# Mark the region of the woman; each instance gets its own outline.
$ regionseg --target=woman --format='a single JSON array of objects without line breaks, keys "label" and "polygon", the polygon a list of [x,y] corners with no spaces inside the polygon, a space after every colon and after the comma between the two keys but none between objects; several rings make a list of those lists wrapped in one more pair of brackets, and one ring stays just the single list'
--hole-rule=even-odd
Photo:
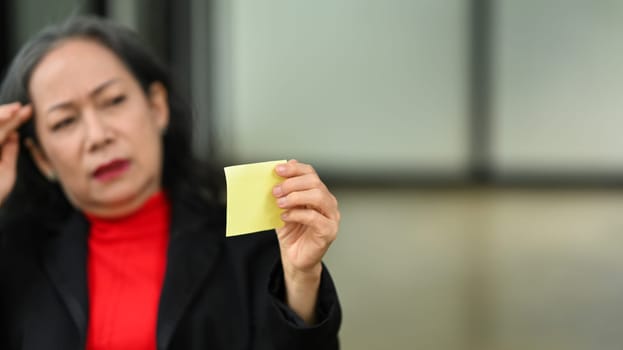
[{"label": "woman", "polygon": [[142,45],[133,33],[110,22],[93,18],[77,18],[42,32],[25,45],[11,65],[0,91],[0,200],[2,211],[1,316],[0,349],[53,349],[336,349],[341,314],[336,292],[321,259],[336,236],[340,217],[336,201],[311,166],[292,160],[274,170],[285,180],[272,190],[278,205],[284,209],[284,226],[274,231],[225,239],[223,212],[196,178],[190,148],[190,114],[176,96],[164,69]]}]

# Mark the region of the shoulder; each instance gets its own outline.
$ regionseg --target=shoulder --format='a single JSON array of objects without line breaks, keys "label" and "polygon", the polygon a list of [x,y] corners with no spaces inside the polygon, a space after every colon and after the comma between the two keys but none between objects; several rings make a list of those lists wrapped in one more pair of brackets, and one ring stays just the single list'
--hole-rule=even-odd
[{"label": "shoulder", "polygon": [[0,225],[0,249],[2,258],[6,258],[12,256],[20,256],[29,251],[33,251],[40,246],[43,239],[47,236],[48,228],[39,221],[37,220],[28,220],[24,218],[20,220],[3,221]]}]

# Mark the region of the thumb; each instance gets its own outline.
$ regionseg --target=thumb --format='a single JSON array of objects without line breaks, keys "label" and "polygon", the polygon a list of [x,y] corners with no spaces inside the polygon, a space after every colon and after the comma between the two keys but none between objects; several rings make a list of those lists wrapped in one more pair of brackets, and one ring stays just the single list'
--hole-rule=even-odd
[{"label": "thumb", "polygon": [[0,172],[4,175],[1,177],[6,177],[9,173],[14,175],[19,147],[19,137],[17,132],[13,132],[8,135],[0,149]]},{"label": "thumb", "polygon": [[11,192],[15,182],[16,176],[16,165],[19,146],[19,138],[17,133],[13,131],[5,140],[5,142],[1,145],[0,154],[0,205],[3,203],[7,195]]}]

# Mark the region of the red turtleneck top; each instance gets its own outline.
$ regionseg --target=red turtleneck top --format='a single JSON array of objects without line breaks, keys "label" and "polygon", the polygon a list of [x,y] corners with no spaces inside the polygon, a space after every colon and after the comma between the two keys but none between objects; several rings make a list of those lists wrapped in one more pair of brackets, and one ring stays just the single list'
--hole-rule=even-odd
[{"label": "red turtleneck top", "polygon": [[166,258],[169,235],[170,205],[162,191],[151,197],[138,211],[126,217],[112,220],[86,215],[91,225],[88,241],[88,272],[89,318],[87,338],[87,350],[116,349],[156,350],[156,327],[159,302],[166,266]]}]

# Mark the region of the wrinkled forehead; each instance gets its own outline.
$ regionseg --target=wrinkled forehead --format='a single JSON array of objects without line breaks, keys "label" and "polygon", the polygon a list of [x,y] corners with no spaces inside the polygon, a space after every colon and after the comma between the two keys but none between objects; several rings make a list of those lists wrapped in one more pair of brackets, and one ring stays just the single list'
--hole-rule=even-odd
[{"label": "wrinkled forehead", "polygon": [[29,82],[29,94],[36,110],[40,110],[50,105],[64,101],[70,101],[86,98],[89,93],[105,82],[114,79],[122,81],[132,77],[119,57],[114,54],[111,50],[94,40],[81,38],[66,40],[55,47],[43,57],[33,70]]}]

